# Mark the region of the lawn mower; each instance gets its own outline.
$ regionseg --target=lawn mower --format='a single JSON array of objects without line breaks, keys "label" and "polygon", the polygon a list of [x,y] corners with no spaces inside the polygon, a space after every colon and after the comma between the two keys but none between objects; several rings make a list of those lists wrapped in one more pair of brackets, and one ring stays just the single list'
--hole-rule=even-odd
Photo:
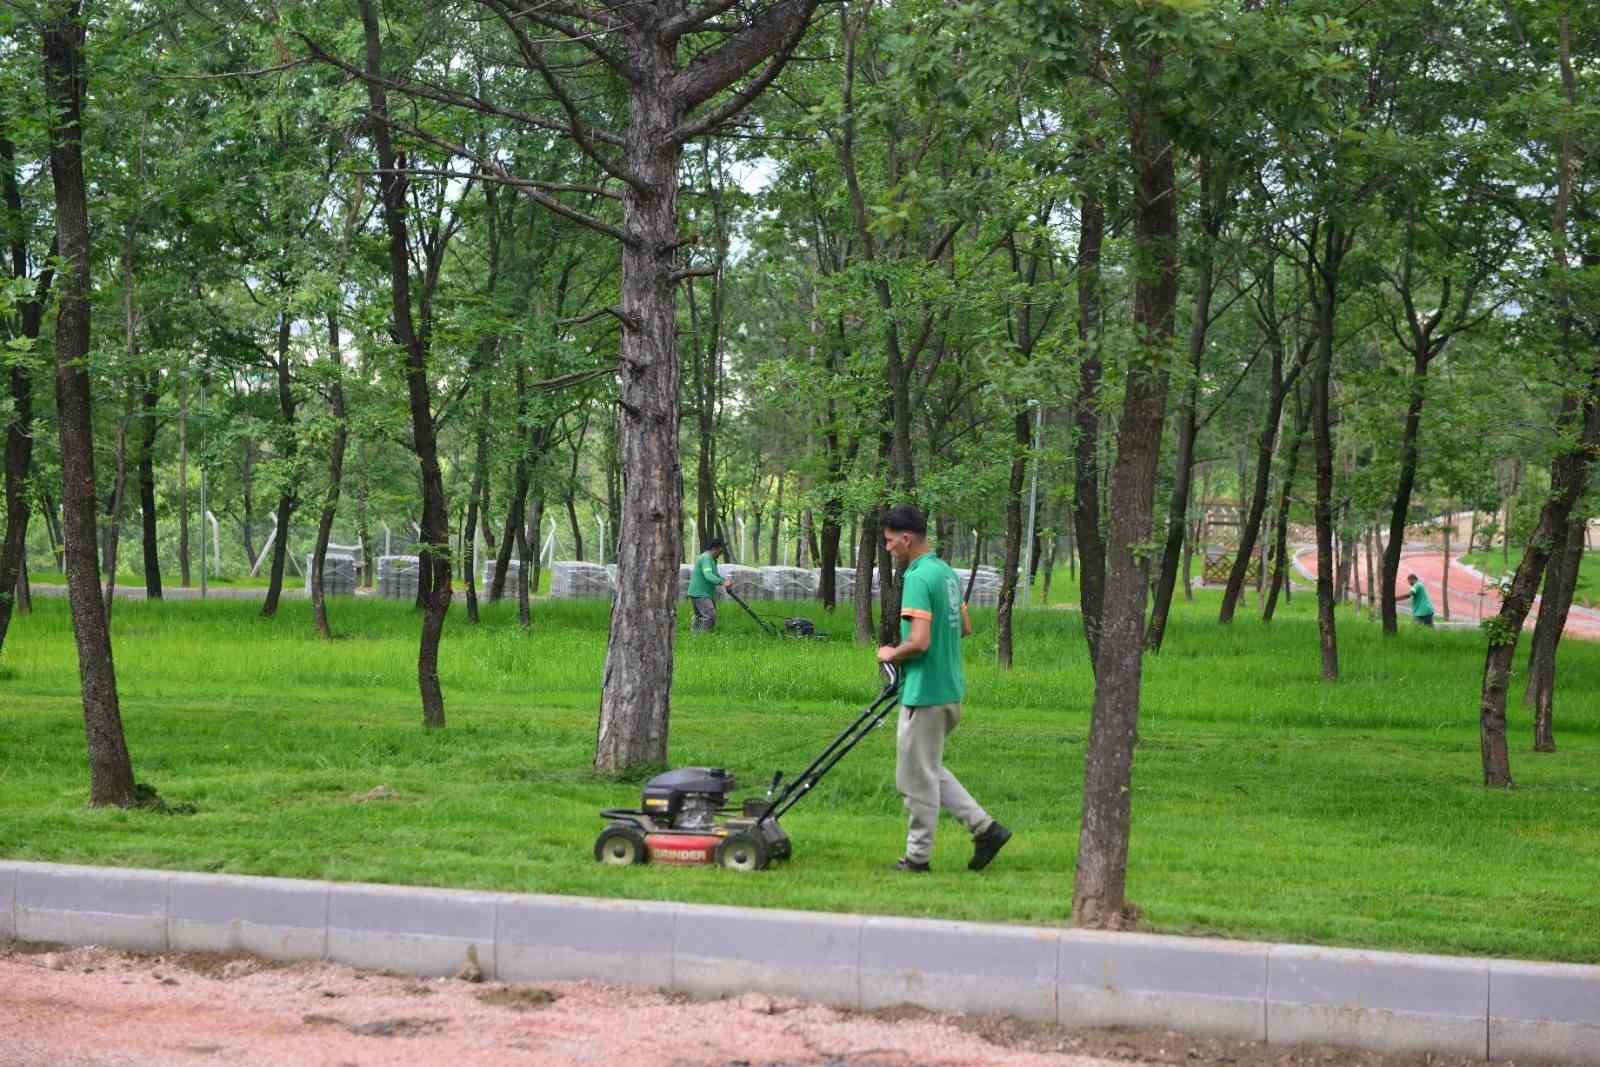
[{"label": "lawn mower", "polygon": [[729,586],[726,591],[730,597],[744,609],[769,636],[776,637],[786,634],[790,636],[820,638],[826,636],[817,632],[814,623],[809,619],[797,617],[784,619],[782,634],[773,624],[758,614]]},{"label": "lawn mower", "polygon": [[761,870],[792,855],[791,840],[778,821],[887,715],[898,702],[900,674],[892,664],[884,664],[885,684],[873,702],[799,774],[780,789],[785,772],[777,771],[764,796],[747,798],[738,806],[727,800],[736,787],[735,775],[720,767],[690,767],[666,772],[645,783],[640,810],[606,809],[599,814],[608,821],[594,844],[596,861],[619,867],[652,862],[673,865],[713,864],[736,871]]}]

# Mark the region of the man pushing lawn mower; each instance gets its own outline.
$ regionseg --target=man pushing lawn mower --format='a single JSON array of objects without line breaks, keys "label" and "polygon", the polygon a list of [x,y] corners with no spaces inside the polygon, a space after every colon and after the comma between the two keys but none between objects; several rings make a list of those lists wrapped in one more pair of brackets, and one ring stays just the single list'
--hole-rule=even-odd
[{"label": "man pushing lawn mower", "polygon": [[896,785],[910,816],[906,852],[894,869],[914,873],[928,873],[939,811],[941,806],[972,832],[975,850],[968,869],[983,870],[1011,838],[1012,832],[987,814],[943,763],[945,741],[960,721],[964,687],[960,642],[972,629],[957,575],[926,543],[926,517],[913,505],[895,505],[884,514],[883,531],[886,547],[896,564],[905,567],[901,604],[901,642],[878,648],[877,661],[903,665],[897,737]]},{"label": "man pushing lawn mower", "polygon": [[717,561],[725,550],[725,541],[719,537],[714,537],[706,543],[706,549],[696,560],[692,569],[687,594],[692,606],[694,615],[692,629],[696,632],[710,632],[715,629],[717,618],[715,595],[725,581],[717,567]]}]

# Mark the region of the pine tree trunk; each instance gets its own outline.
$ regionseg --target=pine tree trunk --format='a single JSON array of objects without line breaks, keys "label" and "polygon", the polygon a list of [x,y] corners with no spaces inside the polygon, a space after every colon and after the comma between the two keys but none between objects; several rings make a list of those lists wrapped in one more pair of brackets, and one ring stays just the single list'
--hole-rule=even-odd
[{"label": "pine tree trunk", "polygon": [[608,640],[594,766],[601,773],[615,773],[666,761],[679,562],[681,555],[682,474],[679,455],[678,418],[680,365],[677,350],[676,290],[670,257],[663,252],[678,244],[677,199],[681,146],[668,135],[682,117],[677,98],[669,89],[674,61],[673,46],[652,40],[653,51],[640,45],[633,58],[643,66],[644,79],[631,87],[626,155],[640,182],[623,189],[625,225],[634,243],[623,248],[621,295],[623,318],[620,385],[622,469],[628,479],[618,539],[619,583]]},{"label": "pine tree trunk", "polygon": [[90,806],[130,806],[135,800],[134,777],[122,727],[108,623],[100,599],[98,560],[96,556],[96,505],[91,383],[87,359],[90,347],[89,259],[90,233],[82,150],[83,47],[86,27],[77,0],[49,0],[43,35],[45,85],[50,117],[50,166],[54,188],[59,255],[63,263],[55,332],[56,405],[62,469],[67,581],[82,691],[90,780]]}]

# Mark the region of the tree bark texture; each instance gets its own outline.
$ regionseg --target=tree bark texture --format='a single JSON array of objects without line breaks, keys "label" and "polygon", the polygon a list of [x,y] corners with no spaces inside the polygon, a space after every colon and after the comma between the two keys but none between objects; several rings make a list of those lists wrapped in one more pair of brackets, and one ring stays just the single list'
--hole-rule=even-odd
[{"label": "tree bark texture", "polygon": [[683,118],[683,102],[668,88],[676,63],[675,44],[647,33],[629,43],[641,81],[630,89],[626,156],[639,182],[624,189],[624,218],[629,241],[623,248],[621,305],[623,317],[620,387],[622,465],[629,482],[618,537],[619,580],[606,653],[594,762],[595,770],[610,774],[666,761],[676,618],[677,574],[682,551],[679,523],[682,511],[678,426],[680,364],[676,344],[676,287],[672,277],[673,249],[678,240],[677,205],[681,145],[669,135]]},{"label": "tree bark texture", "polygon": [[1085,195],[1080,205],[1080,233],[1077,257],[1078,335],[1082,347],[1074,420],[1074,488],[1073,525],[1078,555],[1081,614],[1091,669],[1097,671],[1106,575],[1106,548],[1100,525],[1099,462],[1099,390],[1102,370],[1099,344],[1102,309],[1100,265],[1105,232],[1105,209],[1100,199]]},{"label": "tree bark texture", "polygon": [[[1131,816],[1132,764],[1137,735],[1149,562],[1138,554],[1152,532],[1155,485],[1168,388],[1168,348],[1173,335],[1178,283],[1178,223],[1172,146],[1165,133],[1152,124],[1153,110],[1136,101],[1130,108],[1130,142],[1140,172],[1136,189],[1134,317],[1138,348],[1131,358],[1110,486],[1111,531],[1093,710],[1085,762],[1083,804],[1072,912],[1074,926],[1117,927],[1127,919],[1126,872]],[[1153,81],[1160,68],[1160,59],[1146,56],[1141,61]]]},{"label": "tree bark texture", "polygon": [[[191,584],[189,545],[188,435],[188,421],[189,409],[188,386],[184,370],[180,369],[177,385],[179,408],[177,427],[179,445],[178,450],[179,472],[179,544],[178,548],[181,586],[187,589]],[[253,564],[253,557],[246,561]],[[207,521],[201,515],[201,522]]]},{"label": "tree bark texture", "polygon": [[55,382],[63,483],[64,531],[68,591],[82,690],[92,806],[132,805],[136,787],[121,721],[109,628],[100,598],[96,535],[96,510],[91,383],[87,360],[90,338],[89,222],[82,149],[83,50],[86,29],[77,0],[50,0],[43,36],[44,81],[50,112],[50,166],[55,195],[59,255],[63,263],[55,335]]}]

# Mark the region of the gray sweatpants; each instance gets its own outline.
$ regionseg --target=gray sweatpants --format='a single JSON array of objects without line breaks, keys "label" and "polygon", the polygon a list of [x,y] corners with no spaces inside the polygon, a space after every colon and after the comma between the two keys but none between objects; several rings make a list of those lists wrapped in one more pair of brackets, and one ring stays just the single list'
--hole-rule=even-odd
[{"label": "gray sweatpants", "polygon": [[906,857],[914,862],[927,863],[931,856],[939,809],[943,808],[975,835],[986,829],[993,820],[942,763],[946,739],[960,721],[961,707],[958,703],[917,707],[901,707],[898,718],[896,785],[909,815]]},{"label": "gray sweatpants", "polygon": [[714,599],[705,597],[690,597],[694,615],[692,630],[696,632],[709,632],[714,630],[717,619],[716,603]]}]

